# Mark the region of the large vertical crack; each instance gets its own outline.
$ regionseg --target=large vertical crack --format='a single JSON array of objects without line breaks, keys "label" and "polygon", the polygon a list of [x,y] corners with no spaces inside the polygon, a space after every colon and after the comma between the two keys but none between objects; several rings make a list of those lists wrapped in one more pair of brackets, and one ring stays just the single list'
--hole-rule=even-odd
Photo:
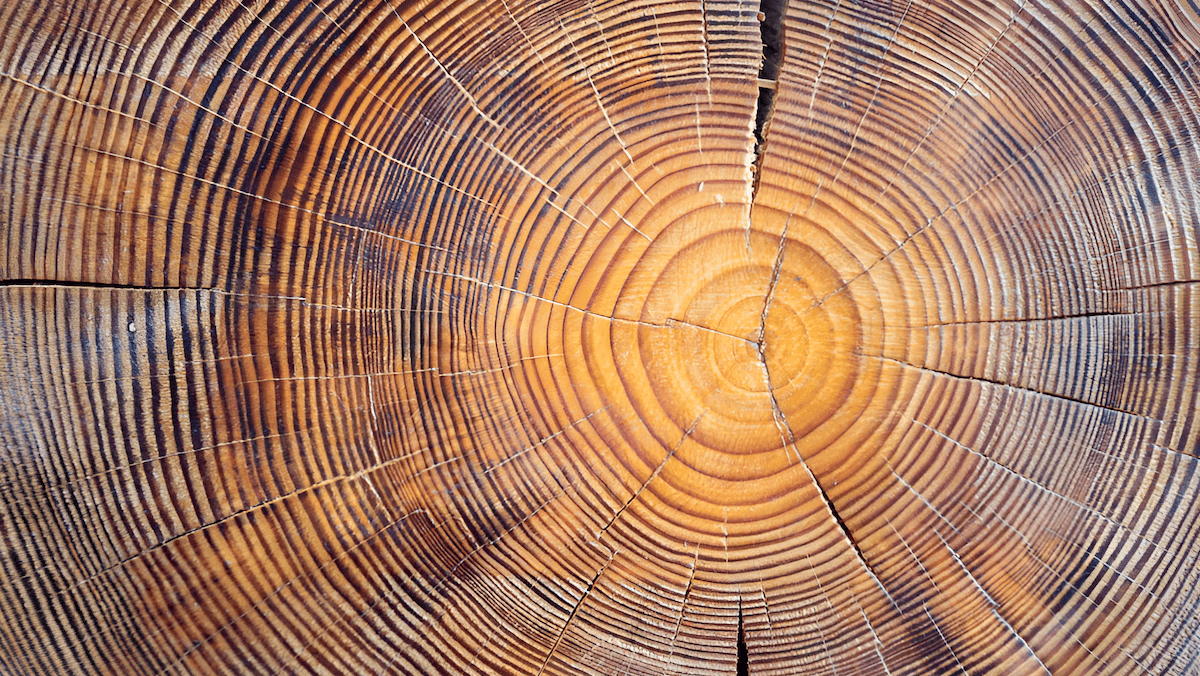
[{"label": "large vertical crack", "polygon": [[[807,473],[830,517],[864,570],[894,606],[895,602],[870,563],[852,531],[837,509],[831,497],[800,453],[796,443],[797,439],[775,393],[768,357],[766,339],[767,325],[773,301],[782,274],[790,217],[779,236],[779,242],[765,295],[758,333],[755,342],[774,418],[786,449],[795,453],[796,459]],[[763,56],[758,79],[758,94],[754,132],[755,140],[751,194],[751,205],[756,203],[762,176],[762,165],[775,106],[778,81],[785,53],[785,27],[784,22],[787,0],[761,0],[759,16]],[[741,603],[739,598],[738,619],[738,652],[737,675],[748,674],[748,653],[745,641]]]},{"label": "large vertical crack", "polygon": [[759,16],[762,47],[762,61],[757,81],[759,90],[757,102],[755,127],[754,178],[752,196],[756,196],[761,178],[761,165],[771,119],[774,111],[778,77],[783,59],[785,45],[783,20],[787,0],[761,0]]},{"label": "large vertical crack", "polygon": [[743,611],[741,599],[739,597],[738,610],[737,656],[737,668],[736,672],[737,676],[748,676],[749,672],[748,667],[748,647],[745,640]]},{"label": "large vertical crack", "polygon": [[[807,472],[830,516],[869,576],[887,593],[848,525],[838,511],[832,499],[796,447],[796,437],[776,396],[770,370],[766,340],[768,318],[782,272],[790,218],[782,230],[763,306],[758,334],[756,338],[757,349],[773,414],[785,446],[796,453],[796,458]],[[784,56],[786,42],[784,20],[787,0],[761,0],[759,16],[763,53],[763,58],[758,80],[759,94],[756,114],[753,198],[756,199],[762,175],[761,167],[775,105],[777,84]],[[741,644],[740,611],[739,607],[739,651]]]}]

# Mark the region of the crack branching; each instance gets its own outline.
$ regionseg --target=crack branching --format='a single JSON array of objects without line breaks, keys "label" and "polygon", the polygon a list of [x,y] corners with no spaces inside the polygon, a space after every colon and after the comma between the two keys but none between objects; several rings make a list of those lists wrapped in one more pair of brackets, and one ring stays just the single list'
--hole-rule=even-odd
[{"label": "crack branching", "polygon": [[797,439],[777,398],[772,381],[767,349],[767,323],[782,269],[788,225],[784,226],[772,273],[766,294],[757,337],[757,350],[764,376],[766,391],[770,399],[773,415],[780,432],[781,440],[785,446],[795,452],[796,457],[807,473],[812,483],[816,488],[831,517],[866,571],[879,585],[883,590],[883,586],[853,533],[838,511],[832,499],[796,446]]},{"label": "crack branching", "polygon": [[762,0],[759,13],[761,40],[763,47],[762,62],[758,78],[759,93],[757,103],[755,131],[755,153],[754,166],[755,174],[753,193],[757,194],[761,173],[761,166],[766,137],[774,109],[778,78],[784,54],[784,32],[783,19],[787,0]]}]

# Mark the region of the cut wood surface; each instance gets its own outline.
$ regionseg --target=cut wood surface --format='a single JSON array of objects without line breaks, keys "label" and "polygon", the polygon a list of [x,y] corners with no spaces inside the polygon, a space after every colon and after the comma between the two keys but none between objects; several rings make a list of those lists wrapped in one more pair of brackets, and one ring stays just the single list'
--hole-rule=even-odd
[{"label": "cut wood surface", "polygon": [[702,0],[428,1],[12,0],[0,4],[0,674],[561,674],[1200,675],[1200,9],[1193,0]]}]

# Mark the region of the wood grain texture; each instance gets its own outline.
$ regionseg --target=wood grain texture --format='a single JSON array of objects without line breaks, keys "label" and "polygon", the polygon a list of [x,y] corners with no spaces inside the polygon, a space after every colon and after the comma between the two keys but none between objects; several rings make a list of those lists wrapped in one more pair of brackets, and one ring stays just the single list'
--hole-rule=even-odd
[{"label": "wood grain texture", "polygon": [[0,672],[7,674],[1044,674],[1200,675],[1200,87],[1200,10],[1192,0],[803,1],[485,0],[478,2],[82,0],[0,3]]}]

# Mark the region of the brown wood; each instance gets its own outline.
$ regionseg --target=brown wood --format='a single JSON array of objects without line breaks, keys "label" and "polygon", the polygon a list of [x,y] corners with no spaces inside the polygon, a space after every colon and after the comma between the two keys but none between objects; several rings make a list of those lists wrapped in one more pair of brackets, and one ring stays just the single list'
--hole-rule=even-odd
[{"label": "brown wood", "polygon": [[140,674],[1200,674],[1200,246],[1200,12],[1193,0],[823,1],[352,2],[83,1],[0,3],[0,674]]}]

